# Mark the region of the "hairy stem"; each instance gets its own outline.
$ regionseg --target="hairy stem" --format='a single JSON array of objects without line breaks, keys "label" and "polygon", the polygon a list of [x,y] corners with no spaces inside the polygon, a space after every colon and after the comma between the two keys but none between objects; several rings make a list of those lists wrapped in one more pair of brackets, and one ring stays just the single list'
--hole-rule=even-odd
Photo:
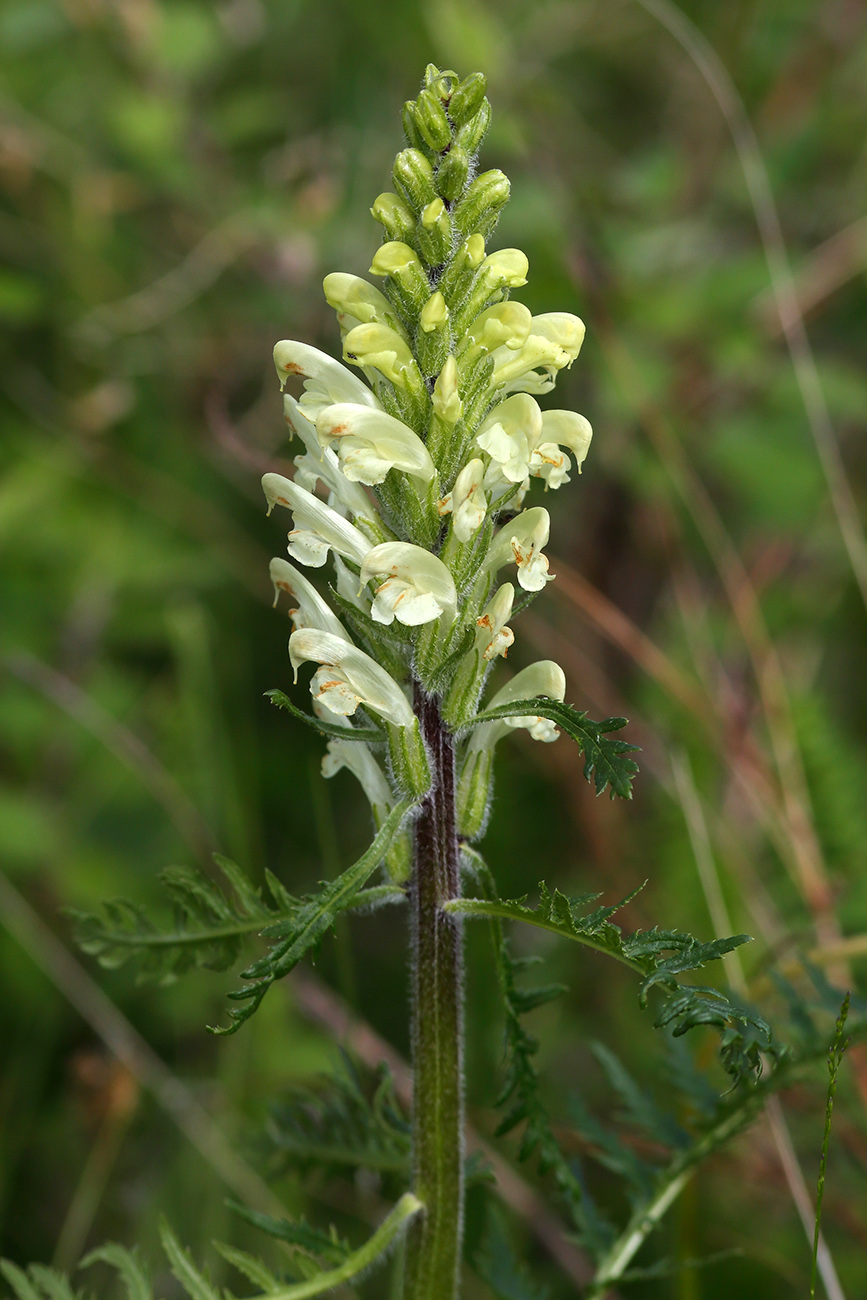
[{"label": "hairy stem", "polygon": [[413,1096],[413,1153],[414,1191],[426,1208],[409,1227],[404,1300],[452,1300],[457,1295],[463,1216],[462,940],[461,919],[447,915],[441,905],[459,893],[459,855],[455,820],[454,743],[441,718],[437,700],[417,687],[415,709],[429,751],[434,780],[415,826],[414,864],[411,891],[413,926],[412,982],[414,1091]]}]

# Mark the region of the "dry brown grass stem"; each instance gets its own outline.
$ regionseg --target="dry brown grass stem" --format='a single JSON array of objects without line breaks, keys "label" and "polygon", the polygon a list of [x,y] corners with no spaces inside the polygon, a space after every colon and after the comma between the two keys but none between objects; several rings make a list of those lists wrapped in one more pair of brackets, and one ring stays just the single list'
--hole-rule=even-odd
[{"label": "dry brown grass stem", "polygon": [[270,1214],[285,1214],[285,1207],[263,1180],[231,1146],[216,1120],[205,1110],[184,1082],[177,1078],[91,977],[48,927],[4,873],[0,872],[0,919],[11,935],[111,1052],[152,1095],[227,1188],[247,1204]]}]

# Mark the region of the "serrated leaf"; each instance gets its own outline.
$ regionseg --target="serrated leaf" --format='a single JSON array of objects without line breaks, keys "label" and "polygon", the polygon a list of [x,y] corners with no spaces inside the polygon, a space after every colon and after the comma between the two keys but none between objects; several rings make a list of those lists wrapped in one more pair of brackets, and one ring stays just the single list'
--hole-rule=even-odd
[{"label": "serrated leaf", "polygon": [[714,989],[679,985],[676,976],[719,959],[751,938],[746,934],[704,943],[689,934],[671,930],[638,931],[627,936],[609,919],[635,896],[636,890],[616,904],[599,907],[585,914],[580,911],[589,898],[571,899],[556,889],[552,894],[541,881],[539,906],[534,908],[527,906],[524,898],[513,900],[460,898],[444,904],[446,910],[466,917],[479,916],[521,921],[567,938],[618,960],[640,975],[639,1002],[644,1007],[651,989],[658,986],[666,999],[655,1023],[658,1027],[670,1025],[676,1037],[701,1024],[720,1030],[720,1060],[735,1084],[758,1075],[761,1069],[761,1053],[774,1051],[771,1029],[758,1015],[729,1001],[725,995]]},{"label": "serrated leaf", "polygon": [[625,718],[611,718],[598,722],[589,719],[586,713],[560,702],[540,697],[514,702],[482,711],[466,725],[472,727],[485,722],[525,716],[541,716],[549,719],[562,728],[580,747],[585,758],[584,775],[588,781],[594,780],[597,795],[609,787],[613,795],[631,799],[631,784],[639,769],[635,761],[627,756],[630,752],[637,752],[639,747],[621,740],[610,739],[610,733],[627,725]]},{"label": "serrated leaf", "polygon": [[219,855],[214,855],[225,881],[224,889],[203,874],[187,868],[170,868],[159,875],[174,904],[174,926],[160,929],[140,906],[119,899],[105,903],[97,914],[89,914],[70,909],[74,938],[78,945],[107,968],[117,968],[131,961],[136,964],[138,978],[167,982],[195,966],[224,971],[238,959],[245,939],[260,932],[267,925],[294,913],[301,904],[282,889],[279,904],[263,897],[236,864]]},{"label": "serrated leaf", "polygon": [[195,1266],[189,1252],[180,1243],[165,1219],[161,1219],[159,1230],[163,1248],[168,1258],[172,1272],[192,1300],[223,1300],[219,1293]]},{"label": "serrated leaf", "polygon": [[364,854],[334,881],[326,883],[319,893],[302,899],[294,915],[267,926],[267,933],[279,939],[267,953],[243,971],[240,977],[251,982],[228,994],[229,998],[244,1005],[229,1009],[230,1025],[210,1028],[211,1032],[222,1035],[234,1033],[254,1014],[271,985],[291,971],[308,951],[314,948],[334,923],[339,913],[347,909],[382,861],[404,818],[417,801],[409,796],[395,806],[384,821],[372,843]]},{"label": "serrated leaf", "polygon": [[487,1230],[480,1249],[473,1260],[475,1270],[498,1300],[547,1300],[549,1293],[547,1289],[534,1283],[527,1270],[514,1254],[511,1238],[499,1213],[489,1209]]},{"label": "serrated leaf", "polygon": [[226,1204],[240,1217],[269,1236],[296,1247],[333,1265],[341,1264],[351,1252],[348,1242],[338,1236],[334,1227],[327,1233],[312,1227],[303,1219],[297,1220],[279,1219],[251,1209],[229,1199]]},{"label": "serrated leaf", "polygon": [[129,1300],[152,1300],[153,1294],[148,1276],[135,1251],[131,1251],[115,1243],[108,1243],[88,1253],[78,1266],[85,1269],[98,1262],[107,1263],[119,1273]]},{"label": "serrated leaf", "polygon": [[359,1168],[369,1168],[384,1174],[391,1173],[408,1174],[411,1161],[411,1127],[396,1098],[391,1074],[384,1065],[364,1079],[348,1056],[342,1054],[340,1069],[316,1085],[294,1089],[272,1109],[264,1141],[264,1154],[269,1170],[276,1175],[290,1169],[304,1171],[315,1168],[345,1174]]},{"label": "serrated leaf", "polygon": [[369,743],[386,743],[386,734],[378,728],[353,726],[345,727],[327,721],[308,714],[293,703],[283,691],[275,688],[264,693],[275,706],[286,710],[315,730],[331,738]]}]

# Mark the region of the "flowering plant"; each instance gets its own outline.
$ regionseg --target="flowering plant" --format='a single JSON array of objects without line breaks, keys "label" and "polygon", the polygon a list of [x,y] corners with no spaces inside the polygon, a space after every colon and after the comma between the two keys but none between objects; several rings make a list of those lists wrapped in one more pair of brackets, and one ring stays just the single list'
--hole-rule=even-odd
[{"label": "flowering plant", "polygon": [[[483,702],[488,676],[514,643],[515,618],[553,579],[545,552],[551,523],[545,506],[526,503],[537,479],[547,493],[568,484],[587,456],[592,430],[583,415],[538,405],[580,353],[585,325],[569,312],[534,316],[510,295],[527,282],[528,260],[519,249],[486,250],[510,189],[503,172],[476,168],[491,113],[481,73],[464,78],[429,65],[419,97],[403,110],[407,146],[395,159],[392,191],[379,195],[371,211],[385,233],[369,270],[382,287],[345,272],[327,275],[323,286],[342,333],[342,363],[303,342],[280,341],[273,350],[287,426],[303,445],[293,478],[269,472],[262,481],[268,508],[289,511],[288,556],[271,560],[273,589],[291,600],[288,653],[295,678],[310,665],[311,713],[277,689],[270,698],[325,737],[324,778],[346,767],[357,778],[371,806],[375,837],[358,861],[314,895],[296,899],[271,875],[263,895],[232,862],[218,858],[227,888],[189,872],[170,877],[179,919],[166,933],[129,905],[109,904],[101,915],[77,917],[79,942],[108,966],[137,958],[145,975],[170,977],[195,964],[225,970],[256,932],[269,944],[243,971],[223,1033],[234,1033],[253,1015],[270,988],[316,946],[342,912],[398,902],[412,911],[413,1095],[409,1151],[384,1083],[363,1122],[387,1137],[405,1187],[379,1229],[358,1249],[308,1227],[241,1211],[292,1248],[291,1277],[276,1277],[259,1261],[227,1246],[223,1254],[266,1295],[283,1300],[319,1295],[357,1279],[400,1241],[395,1284],[405,1300],[455,1300],[461,1283],[464,1183],[462,926],[465,918],[485,918],[490,925],[505,1010],[507,1073],[498,1103],[507,1106],[498,1134],[523,1126],[519,1155],[552,1174],[583,1250],[585,1294],[596,1298],[625,1277],[637,1252],[703,1158],[746,1125],[799,1061],[816,1054],[821,1035],[805,1035],[798,1051],[780,1047],[763,1017],[714,989],[678,979],[745,943],[745,934],[704,943],[673,929],[625,933],[610,919],[624,903],[593,908],[594,894],[574,900],[541,885],[539,906],[501,899],[477,846],[489,818],[496,744],[518,728],[545,744],[565,732],[583,751],[585,776],[601,791],[628,798],[637,768],[619,718],[596,722],[566,703],[566,675],[551,659],[524,666]],[[677,1039],[697,1025],[715,1029],[730,1089],[720,1098],[680,1060],[678,1079],[699,1117],[691,1129],[657,1111],[606,1048],[598,1053],[632,1120],[651,1133],[664,1156],[645,1161],[576,1103],[576,1122],[606,1167],[626,1179],[632,1212],[620,1230],[595,1203],[576,1164],[561,1150],[540,1094],[534,1051],[521,1016],[559,990],[523,988],[503,931],[503,920],[533,925],[617,959],[638,977],[641,1006],[656,1000],[656,1024]],[[499,1297],[537,1296],[505,1241],[474,1264]],[[218,1300],[218,1294],[165,1226],[164,1244],[175,1274],[193,1300]],[[27,1274],[6,1263],[4,1273],[20,1300],[65,1296],[64,1283],[45,1269]],[[117,1266],[133,1300],[149,1300],[151,1287],[136,1257],[116,1246],[91,1256]],[[345,1130],[346,1100],[338,1097],[340,1143],[356,1159]],[[329,572],[330,586],[312,581],[303,570]]]}]

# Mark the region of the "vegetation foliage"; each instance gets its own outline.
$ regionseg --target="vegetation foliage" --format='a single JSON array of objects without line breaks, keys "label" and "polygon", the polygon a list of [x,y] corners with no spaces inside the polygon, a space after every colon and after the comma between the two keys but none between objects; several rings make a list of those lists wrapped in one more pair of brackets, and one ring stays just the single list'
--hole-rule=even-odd
[{"label": "vegetation foliage", "polygon": [[[268,542],[255,482],[286,454],[267,351],[278,332],[334,344],[318,300],[321,275],[335,264],[365,274],[372,227],[365,213],[393,154],[395,113],[424,61],[486,66],[499,109],[488,152],[511,173],[516,195],[497,236],[529,250],[536,310],[556,299],[587,318],[589,363],[568,384],[598,430],[579,515],[552,503],[562,595],[526,615],[535,650],[563,660],[572,697],[597,717],[627,713],[645,774],[629,809],[595,802],[557,748],[516,746],[505,759],[488,849],[505,901],[467,879],[493,935],[503,1010],[493,1004],[482,927],[468,927],[473,1122],[502,1079],[500,1153],[558,1207],[602,1287],[609,1262],[676,1188],[683,1198],[626,1273],[634,1296],[786,1296],[809,1288],[810,1251],[763,1121],[690,1182],[699,1161],[750,1123],[778,1090],[809,1182],[819,1157],[824,1060],[845,986],[856,1030],[865,917],[864,609],[836,530],[790,359],[781,343],[754,214],[729,137],[696,64],[644,7],[590,4],[531,13],[520,5],[307,6],[274,2],[107,4],[17,0],[4,6],[2,123],[3,547],[0,851],[11,882],[50,920],[70,908],[84,949],[108,968],[104,989],[177,1073],[190,1079],[228,1130],[260,1130],[263,1102],[293,1081],[250,1158],[272,1173],[287,1216],[247,1208],[226,1220],[225,1188],[139,1092],[127,1112],[93,1025],[73,1019],[38,950],[0,932],[0,970],[13,995],[0,1008],[0,1243],[6,1288],[22,1300],[69,1300],[65,1274],[95,1241],[141,1239],[141,1255],[110,1245],[90,1254],[136,1300],[164,1292],[143,1267],[161,1268],[156,1205],[170,1211],[167,1258],[188,1295],[279,1293],[343,1265],[401,1195],[403,1114],[391,1076],[335,1067],[331,1031],[303,1014],[305,983],[261,999],[304,953],[377,1032],[405,1051],[404,955],[374,905],[401,897],[364,874],[365,817],[348,783],[317,794],[320,739],[254,700],[287,674],[262,568]],[[754,122],[782,218],[834,428],[860,501],[864,319],[864,21],[848,8],[771,3],[681,7],[721,54]],[[468,1200],[467,1296],[528,1300],[572,1294],[525,1215],[499,1207],[482,1178]],[[865,1289],[864,1191],[857,1042],[843,1064],[827,1166],[823,1226],[847,1295]],[[546,715],[579,743],[594,788],[627,793],[634,763],[615,726],[554,704]],[[164,985],[199,966],[223,971],[244,962],[233,1028],[261,1003],[239,1056],[201,1049],[200,1024],[223,1021],[210,975],[144,995],[127,973]],[[703,822],[732,925],[716,927],[693,855]],[[679,797],[668,760],[684,751],[694,775],[700,820]],[[725,973],[742,956],[748,995],[727,991]],[[525,969],[542,954],[550,970],[540,988],[526,988]],[[623,927],[595,900],[625,896]],[[321,877],[344,883],[325,903],[314,901]],[[135,901],[103,904],[120,882]],[[550,882],[534,906],[525,894],[539,878]],[[166,887],[176,915],[157,922]],[[356,1292],[382,1295],[383,1272]],[[67,1255],[49,1260],[67,1223]]]}]

